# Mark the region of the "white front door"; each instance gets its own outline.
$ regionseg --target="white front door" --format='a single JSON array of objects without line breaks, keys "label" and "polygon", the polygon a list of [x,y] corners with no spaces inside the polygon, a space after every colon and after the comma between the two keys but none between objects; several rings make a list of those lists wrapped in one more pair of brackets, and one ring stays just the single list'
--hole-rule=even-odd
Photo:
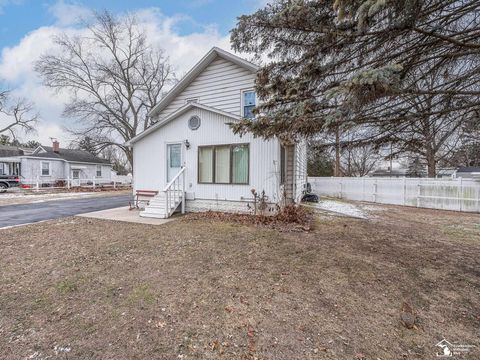
[{"label": "white front door", "polygon": [[181,170],[182,162],[182,143],[177,143],[173,144],[167,144],[167,182],[170,182],[177,173]]},{"label": "white front door", "polygon": [[80,170],[72,170],[72,186],[80,186]]}]

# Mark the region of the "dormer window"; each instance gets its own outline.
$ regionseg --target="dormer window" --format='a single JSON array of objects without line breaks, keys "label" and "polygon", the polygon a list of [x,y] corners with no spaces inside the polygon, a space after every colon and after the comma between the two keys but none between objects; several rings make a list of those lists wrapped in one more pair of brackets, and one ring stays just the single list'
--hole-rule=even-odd
[{"label": "dormer window", "polygon": [[256,105],[256,95],[255,91],[251,90],[247,90],[249,91],[244,91],[242,94],[242,116],[245,118],[252,119],[254,118],[253,109]]}]

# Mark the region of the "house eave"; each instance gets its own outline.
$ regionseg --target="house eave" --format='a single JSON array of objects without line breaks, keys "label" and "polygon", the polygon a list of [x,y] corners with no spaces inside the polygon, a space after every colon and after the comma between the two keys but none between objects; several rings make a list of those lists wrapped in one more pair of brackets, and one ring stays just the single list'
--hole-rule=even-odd
[{"label": "house eave", "polygon": [[188,103],[171,114],[161,121],[148,128],[144,131],[128,141],[123,145],[130,147],[136,142],[140,140],[151,133],[157,130],[186,112],[193,108],[197,108],[224,116],[236,121],[241,119],[241,117],[234,114],[230,113],[211,107],[198,103]]}]

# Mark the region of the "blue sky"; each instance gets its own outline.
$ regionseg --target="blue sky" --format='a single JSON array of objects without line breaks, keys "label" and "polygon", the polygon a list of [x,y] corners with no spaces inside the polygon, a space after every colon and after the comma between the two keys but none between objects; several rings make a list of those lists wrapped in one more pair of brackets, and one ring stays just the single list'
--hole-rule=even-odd
[{"label": "blue sky", "polygon": [[[22,140],[34,139],[46,144],[50,142],[49,137],[56,137],[64,144],[72,140],[65,127],[71,127],[70,119],[62,118],[62,111],[69,97],[65,94],[57,94],[44,87],[34,69],[34,64],[40,55],[54,50],[53,37],[64,32],[71,34],[82,33],[84,29],[78,19],[90,16],[94,10],[100,11],[106,9],[120,16],[126,12],[135,13],[140,23],[146,27],[151,41],[164,49],[179,76],[189,70],[211,47],[217,46],[230,51],[229,30],[235,26],[237,16],[252,13],[268,0],[170,0],[166,1],[140,0],[121,1],[105,0],[0,0],[0,84],[3,88],[8,87],[16,97],[23,98],[33,103],[40,116],[36,135],[19,135]],[[4,121],[0,116],[0,124]]]}]

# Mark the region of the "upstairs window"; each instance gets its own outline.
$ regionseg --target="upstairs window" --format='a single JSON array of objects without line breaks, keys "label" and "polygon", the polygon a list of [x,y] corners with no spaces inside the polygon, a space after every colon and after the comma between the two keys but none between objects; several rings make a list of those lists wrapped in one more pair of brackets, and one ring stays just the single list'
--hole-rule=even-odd
[{"label": "upstairs window", "polygon": [[250,119],[254,119],[253,108],[255,107],[256,103],[256,95],[255,91],[248,90],[250,91],[244,91],[242,97],[242,107],[243,117]]},{"label": "upstairs window", "polygon": [[102,176],[102,167],[101,165],[97,165],[96,170],[96,176],[97,178],[101,178]]},{"label": "upstairs window", "polygon": [[41,162],[41,175],[44,176],[49,176],[50,174],[50,163],[48,162]]}]

